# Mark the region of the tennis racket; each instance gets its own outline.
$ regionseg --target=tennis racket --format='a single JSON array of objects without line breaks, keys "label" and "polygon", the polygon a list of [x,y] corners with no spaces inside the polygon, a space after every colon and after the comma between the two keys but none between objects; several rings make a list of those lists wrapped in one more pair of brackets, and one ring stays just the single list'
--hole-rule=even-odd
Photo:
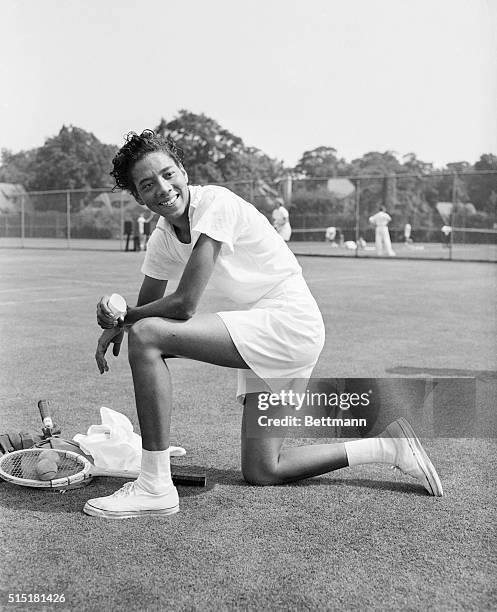
[{"label": "tennis racket", "polygon": [[[32,448],[12,452],[0,457],[0,478],[17,485],[43,489],[63,489],[74,488],[88,484],[95,476],[102,476],[135,479],[139,476],[140,471],[128,470],[110,470],[97,467],[80,454],[68,450],[50,449],[59,455],[58,469],[54,478],[50,480],[41,480],[38,474],[37,466],[41,454],[46,449],[40,448]],[[205,486],[206,480],[205,474],[180,473],[172,474],[174,484]]]},{"label": "tennis racket", "polygon": [[139,471],[111,471],[98,468],[84,457],[72,451],[54,449],[50,449],[59,456],[57,475],[51,480],[41,480],[37,472],[37,465],[44,448],[33,448],[13,452],[3,456],[0,460],[0,477],[9,482],[23,486],[45,489],[65,489],[78,484],[84,485],[96,476],[108,476],[135,479],[139,476]]},{"label": "tennis racket", "polygon": [[[74,440],[66,440],[55,434],[60,431],[54,423],[49,400],[39,400],[38,406],[43,426],[44,440],[38,443],[35,448],[27,449],[7,454],[13,461],[7,461],[7,456],[3,457],[5,461],[5,468],[0,461],[0,478],[24,486],[48,489],[67,489],[88,485],[95,476],[103,476],[136,479],[140,471],[120,470],[110,470],[96,467],[91,460],[91,456],[87,455]],[[63,482],[54,484],[52,480],[41,480],[36,471],[36,466],[41,452],[48,449],[57,451],[60,456],[60,462],[56,480]],[[206,472],[201,471],[193,472],[186,466],[171,465],[172,480],[175,485],[205,487],[207,482]],[[171,447],[171,456],[181,456],[186,452],[179,447]],[[22,457],[18,454],[29,451],[38,453]],[[74,462],[74,455],[82,461],[78,464]]]}]

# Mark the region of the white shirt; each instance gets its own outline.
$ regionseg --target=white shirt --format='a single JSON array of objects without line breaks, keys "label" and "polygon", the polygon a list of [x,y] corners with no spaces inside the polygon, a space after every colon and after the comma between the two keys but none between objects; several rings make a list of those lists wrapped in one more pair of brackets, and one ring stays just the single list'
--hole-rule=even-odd
[{"label": "white shirt", "polygon": [[369,222],[373,224],[377,227],[387,227],[390,221],[392,220],[389,214],[383,211],[380,211],[374,215],[369,218]]},{"label": "white shirt", "polygon": [[277,285],[294,274],[301,274],[302,270],[293,254],[265,217],[254,206],[224,187],[210,185],[206,186],[190,186],[190,204],[188,212],[191,231],[191,244],[180,243],[169,222],[162,216],[148,243],[144,262],[141,271],[147,276],[162,280],[176,280],[180,278],[194,246],[200,235],[205,234],[222,243],[221,249],[208,285],[216,290],[223,296],[241,305],[251,305],[267,294]]}]

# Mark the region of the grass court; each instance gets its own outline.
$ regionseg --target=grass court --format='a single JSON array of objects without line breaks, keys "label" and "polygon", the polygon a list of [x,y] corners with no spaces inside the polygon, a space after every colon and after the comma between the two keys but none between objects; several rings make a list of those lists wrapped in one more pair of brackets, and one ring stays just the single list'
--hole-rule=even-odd
[{"label": "grass court", "polygon": [[[429,498],[415,481],[395,475],[385,466],[360,466],[285,486],[259,488],[245,485],[240,475],[239,431],[242,411],[235,399],[236,372],[192,361],[171,360],[175,399],[171,441],[188,449],[182,463],[208,470],[209,485],[204,489],[179,487],[181,512],[169,519],[97,520],[81,513],[86,499],[109,494],[123,483],[116,479],[96,479],[87,487],[62,494],[41,492],[0,482],[2,539],[0,609],[33,610],[237,610],[483,610],[495,608],[495,507],[493,490],[497,468],[494,415],[497,381],[495,346],[496,267],[483,263],[304,257],[298,257],[326,323],[327,342],[313,375],[317,377],[466,376],[476,379],[478,426],[468,437],[424,439],[424,444],[443,481],[445,497]],[[63,436],[71,438],[99,421],[99,408],[106,405],[127,415],[138,431],[130,373],[125,352],[117,359],[109,357],[110,372],[101,377],[93,360],[99,329],[94,318],[97,300],[105,293],[120,292],[132,303],[141,283],[140,266],[144,253],[4,249],[0,252],[1,388],[1,431],[41,431],[36,400],[50,398]],[[8,593],[65,594],[65,604],[8,604]],[[207,291],[201,309],[213,311],[229,307]]]}]

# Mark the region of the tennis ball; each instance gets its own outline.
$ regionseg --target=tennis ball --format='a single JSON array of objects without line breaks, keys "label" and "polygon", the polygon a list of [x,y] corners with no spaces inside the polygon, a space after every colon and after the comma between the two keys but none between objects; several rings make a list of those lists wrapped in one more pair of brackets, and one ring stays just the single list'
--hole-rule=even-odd
[{"label": "tennis ball", "polygon": [[45,450],[41,452],[39,456],[39,460],[45,460],[45,459],[55,463],[59,466],[61,459],[59,453],[53,450]]},{"label": "tennis ball", "polygon": [[54,479],[57,474],[58,470],[57,464],[49,459],[42,459],[38,461],[36,466],[36,470],[38,477],[42,480],[50,480]]}]

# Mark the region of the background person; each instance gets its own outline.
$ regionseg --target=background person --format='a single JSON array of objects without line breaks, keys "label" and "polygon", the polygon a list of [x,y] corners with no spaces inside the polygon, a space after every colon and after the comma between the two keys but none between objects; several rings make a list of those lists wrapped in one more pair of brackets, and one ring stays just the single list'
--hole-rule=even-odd
[{"label": "background person", "polygon": [[412,225],[408,222],[407,222],[404,227],[404,243],[406,246],[410,244],[412,244],[413,240],[411,237]]},{"label": "background person", "polygon": [[395,256],[395,253],[392,247],[390,237],[388,226],[392,219],[383,206],[381,206],[379,212],[369,218],[369,223],[375,227],[375,241],[377,253],[378,255],[382,255],[386,252],[387,256]]},{"label": "background person", "polygon": [[125,247],[125,251],[129,251],[129,245],[131,237],[133,233],[133,224],[131,220],[132,219],[126,219],[124,222],[124,229],[123,227],[125,237],[126,239]]},{"label": "background person", "polygon": [[292,233],[291,226],[289,220],[289,215],[288,210],[283,206],[283,201],[278,197],[276,205],[272,212],[272,222],[273,226],[287,243],[290,239]]},{"label": "background person", "polygon": [[132,222],[133,228],[133,251],[141,251],[141,247],[140,243],[139,234],[138,219],[134,218]]},{"label": "background person", "polygon": [[141,212],[137,219],[137,228],[138,234],[139,250],[145,249],[146,245],[146,239],[145,228],[146,220],[144,215]]},{"label": "background person", "polygon": [[452,227],[448,225],[443,225],[441,229],[441,231],[443,235],[443,243],[445,247],[449,247],[450,246],[452,230]]},{"label": "background person", "polygon": [[337,228],[334,226],[330,226],[326,228],[325,233],[325,240],[326,242],[330,242],[332,247],[337,248],[338,246],[336,239],[337,237]]}]

